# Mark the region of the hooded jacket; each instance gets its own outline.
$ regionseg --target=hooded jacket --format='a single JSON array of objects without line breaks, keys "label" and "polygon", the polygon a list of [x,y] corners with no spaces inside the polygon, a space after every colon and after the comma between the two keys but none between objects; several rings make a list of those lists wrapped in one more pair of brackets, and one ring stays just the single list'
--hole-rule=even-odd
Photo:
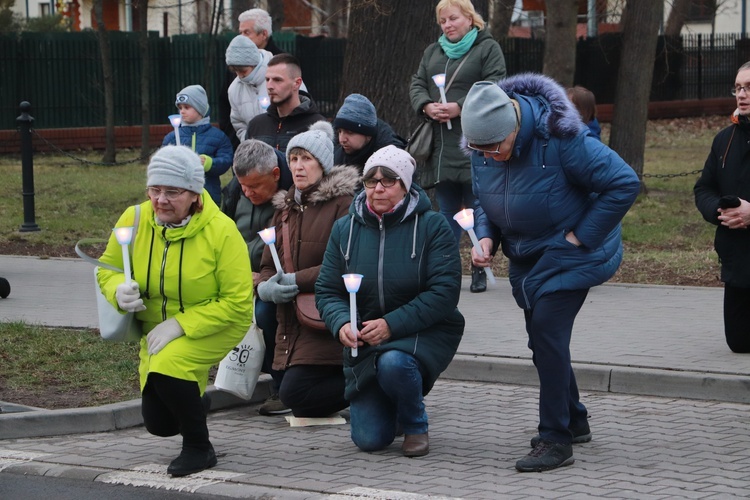
[{"label": "hooded jacket", "polygon": [[733,195],[745,200],[750,200],[750,171],[747,167],[750,161],[750,120],[743,117],[733,116],[733,124],[719,132],[715,137],[700,177],[694,186],[695,204],[706,221],[717,226],[715,234],[714,246],[721,263],[721,281],[731,286],[750,288],[750,229],[731,229],[720,224],[718,218],[719,199],[725,195]]},{"label": "hooded jacket", "polygon": [[[510,98],[519,101],[521,121],[510,160],[496,161],[477,152],[471,154],[473,189],[480,206],[475,213],[475,230],[478,238],[491,237],[496,247],[499,242],[510,262],[509,275],[515,299],[520,307],[530,310],[541,296],[555,291],[585,289],[603,283],[615,273],[621,261],[623,252],[620,223],[639,193],[640,184],[636,173],[615,152],[588,134],[588,130],[562,88],[550,78],[541,75],[525,74],[509,78],[498,83]],[[583,246],[577,247],[566,240],[565,235],[572,230]]]},{"label": "hooded jacket", "polygon": [[377,123],[377,130],[376,135],[360,150],[347,155],[338,141],[338,135],[336,135],[334,144],[335,148],[334,153],[334,164],[343,164],[356,166],[361,174],[367,160],[376,151],[388,145],[393,145],[402,150],[406,145],[405,140],[396,133],[389,124],[378,118]]},{"label": "hooded jacket", "polygon": [[380,346],[360,346],[357,358],[351,357],[351,348],[344,348],[344,368],[346,380],[346,398],[351,400],[372,382],[376,357],[383,351],[397,349],[415,356],[426,373],[423,379],[423,394],[427,394],[453,358],[463,334],[465,322],[457,307],[461,285],[461,266],[458,245],[444,216],[432,210],[430,200],[420,187],[413,184],[405,202],[392,213],[384,214],[381,222],[366,206],[366,193],[360,192],[351,205],[348,216],[337,221],[333,228],[316,287],[316,304],[324,320],[336,339],[342,326],[350,321],[349,298],[341,276],[347,273],[358,273],[364,275],[357,297],[358,323],[379,318],[385,318],[391,331],[391,339]]},{"label": "hooded jacket", "polygon": [[[303,192],[300,202],[295,201],[295,187],[275,195],[272,201],[276,211],[273,218],[273,224],[276,228],[276,247],[280,262],[286,273],[295,273],[296,281],[300,293],[312,293],[318,276],[331,229],[335,221],[346,214],[354,192],[360,181],[356,168],[347,166],[334,166],[330,172],[324,176],[318,184]],[[273,369],[282,370],[294,365],[342,365],[342,348],[329,332],[313,330],[300,324],[296,316],[296,305],[292,302],[277,305],[276,311],[278,323]],[[269,249],[265,248],[262,256],[259,282],[266,281],[277,272]],[[288,269],[284,246],[284,235],[283,224],[289,227],[291,258],[294,269]]]},{"label": "hooded jacket", "polygon": [[[491,81],[496,82],[506,76],[506,66],[503,53],[498,43],[492,38],[487,29],[479,30],[471,50],[462,59],[454,60],[448,58],[439,43],[435,42],[425,50],[417,71],[412,77],[409,94],[412,107],[421,120],[426,118],[422,113],[424,106],[433,102],[439,102],[441,98],[439,90],[432,80],[432,75],[445,73],[447,85],[463,59],[467,60],[446,92],[447,102],[456,102],[461,107],[472,85],[478,81]],[[448,181],[465,184],[471,183],[470,169],[465,155],[461,152],[460,143],[462,135],[460,116],[451,120],[452,129],[448,130],[446,125],[432,121],[433,139],[433,151],[429,163],[421,173],[419,184],[424,188],[432,187],[440,181]]]},{"label": "hooded jacket", "polygon": [[[221,182],[220,178],[232,165],[234,152],[231,142],[225,133],[212,125],[205,116],[201,123],[193,125],[182,125],[178,128],[180,136],[180,144],[189,147],[198,154],[209,157],[204,165],[205,173],[205,188],[209,193],[215,204],[219,205],[221,196]],[[165,136],[161,146],[175,144],[174,130]]]},{"label": "hooded jacket", "polygon": [[[202,194],[203,210],[193,215],[187,225],[177,228],[167,228],[156,223],[151,202],[141,203],[141,215],[131,254],[133,278],[138,284],[146,310],[136,313],[136,318],[143,322],[144,335],[140,343],[140,384],[143,391],[149,373],[154,372],[199,383],[201,394],[205,391],[209,370],[242,340],[252,321],[252,282],[249,259],[245,243],[232,220],[222,214],[204,189]],[[149,356],[145,334],[168,318],[176,318],[185,333],[157,354]],[[98,278],[104,297],[117,308],[116,287],[124,282],[124,274],[100,268]],[[123,268],[122,251],[115,238],[111,236],[101,261],[119,268]],[[115,227],[132,226],[134,219],[134,208],[130,207],[122,214]]]},{"label": "hooded jacket", "polygon": [[268,62],[274,54],[266,50],[260,49],[261,61],[246,78],[242,79],[236,77],[229,86],[227,93],[231,111],[230,118],[237,137],[240,141],[244,139],[248,122],[257,115],[265,112],[260,105],[259,97],[267,95],[265,84],[265,76]]},{"label": "hooded jacket", "polygon": [[271,104],[267,111],[256,116],[248,123],[245,139],[256,139],[264,142],[284,153],[291,138],[299,133],[307,131],[310,125],[321,120],[327,120],[324,116],[320,114],[317,107],[310,97],[300,94],[300,104],[290,114],[281,118],[275,105]]}]

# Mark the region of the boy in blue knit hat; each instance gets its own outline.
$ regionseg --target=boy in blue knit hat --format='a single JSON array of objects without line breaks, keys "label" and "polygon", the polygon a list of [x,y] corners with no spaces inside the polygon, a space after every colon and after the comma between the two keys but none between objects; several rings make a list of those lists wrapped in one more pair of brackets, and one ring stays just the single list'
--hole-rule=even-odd
[{"label": "boy in blue knit hat", "polygon": [[205,173],[205,188],[215,203],[220,206],[221,194],[221,186],[220,177],[231,167],[233,159],[233,149],[230,141],[226,134],[219,129],[211,125],[209,115],[210,109],[206,92],[201,85],[191,85],[181,90],[176,96],[175,104],[181,114],[181,123],[179,129],[179,141],[176,140],[174,131],[168,133],[163,140],[162,146],[170,144],[180,144],[190,147],[199,154]]}]

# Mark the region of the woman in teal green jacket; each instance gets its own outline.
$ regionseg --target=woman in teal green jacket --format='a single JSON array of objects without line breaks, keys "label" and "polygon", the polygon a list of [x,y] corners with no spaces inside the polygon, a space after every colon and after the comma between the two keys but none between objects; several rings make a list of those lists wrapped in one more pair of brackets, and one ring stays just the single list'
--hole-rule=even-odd
[{"label": "woman in teal green jacket", "polygon": [[[461,284],[461,266],[458,246],[444,217],[432,210],[430,201],[422,189],[411,182],[415,166],[414,159],[406,152],[392,145],[375,152],[365,164],[363,175],[364,190],[357,195],[350,207],[349,216],[339,219],[334,225],[316,286],[316,304],[329,329],[344,346],[345,396],[350,402],[352,440],[363,451],[383,449],[393,441],[399,427],[405,435],[402,450],[406,457],[424,456],[429,452],[428,421],[423,399],[455,354],[464,330],[464,319],[457,307]],[[346,272],[364,275],[357,297],[359,335],[355,337],[350,324],[349,298],[342,277]],[[352,357],[352,347],[358,347],[358,356]]]},{"label": "woman in teal green jacket", "polygon": [[[144,334],[140,343],[140,380],[144,423],[148,431],[159,436],[183,435],[182,452],[168,467],[168,474],[181,477],[214,466],[217,460],[208,435],[206,416],[210,401],[204,395],[210,367],[216,364],[242,340],[252,321],[252,278],[246,245],[234,222],[221,212],[204,189],[204,173],[198,155],[185,146],[165,146],[155,153],[148,166],[147,192],[150,200],[139,205],[141,213],[132,248],[132,282],[126,285],[123,273],[99,268],[98,280],[105,297],[124,312],[134,312],[143,325]],[[100,261],[123,269],[122,250],[113,235]],[[115,227],[134,226],[135,210],[132,206],[122,214]]]}]

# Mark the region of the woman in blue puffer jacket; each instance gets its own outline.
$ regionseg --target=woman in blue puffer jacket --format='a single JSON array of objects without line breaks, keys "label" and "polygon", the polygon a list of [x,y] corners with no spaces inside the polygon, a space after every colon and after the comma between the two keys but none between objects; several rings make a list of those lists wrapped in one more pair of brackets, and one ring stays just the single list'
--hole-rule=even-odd
[{"label": "woman in blue puffer jacket", "polygon": [[622,259],[620,222],[639,194],[640,184],[637,175],[614,151],[590,136],[563,88],[544,75],[523,74],[496,83],[479,81],[470,90],[462,111],[462,124],[467,146],[471,151],[473,190],[478,199],[475,227],[484,255],[472,254],[475,265],[486,266],[499,245],[510,262],[509,274],[514,296],[525,315],[529,344],[540,380],[539,435],[532,440],[533,451],[515,464],[518,471],[542,471],[573,463],[572,444],[591,440],[586,407],[580,403],[569,349],[573,323],[590,288],[606,281],[615,273]]}]

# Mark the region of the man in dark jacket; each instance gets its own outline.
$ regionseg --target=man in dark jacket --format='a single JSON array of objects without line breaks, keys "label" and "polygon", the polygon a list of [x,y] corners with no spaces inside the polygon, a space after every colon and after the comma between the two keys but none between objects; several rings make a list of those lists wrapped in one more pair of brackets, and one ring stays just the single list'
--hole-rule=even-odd
[{"label": "man in dark jacket", "polygon": [[334,152],[334,163],[357,166],[361,173],[366,162],[374,152],[388,145],[393,145],[402,150],[406,144],[404,139],[394,132],[389,124],[378,118],[375,107],[365,96],[358,94],[350,94],[345,100],[332,123],[337,132],[337,139]]},{"label": "man in dark jacket", "polygon": [[714,245],[721,263],[721,281],[725,284],[724,303],[724,324],[726,341],[731,351],[739,353],[750,353],[750,263],[750,188],[750,176],[747,169],[750,152],[750,62],[742,65],[737,72],[733,92],[736,98],[737,108],[732,116],[732,124],[716,135],[702,173],[694,188],[695,202],[704,219],[717,226],[715,236]]},{"label": "man in dark jacket", "polygon": [[544,75],[523,74],[497,82],[476,82],[464,101],[461,118],[464,133],[471,156],[472,187],[479,204],[475,211],[475,230],[484,255],[472,250],[473,265],[486,267],[499,244],[509,261],[509,277],[515,299],[524,312],[529,345],[540,383],[538,436],[531,440],[533,451],[516,463],[516,470],[523,472],[548,470],[574,463],[571,443],[588,442],[591,438],[586,407],[581,403],[571,363],[570,344],[573,324],[590,288],[606,281],[617,271],[623,255],[620,223],[639,193],[640,184],[636,173],[615,152],[588,134],[587,128],[560,85]]},{"label": "man in dark jacket", "polygon": [[326,118],[318,110],[312,99],[305,95],[300,95],[300,88],[302,81],[300,64],[296,57],[290,54],[278,54],[269,61],[266,73],[266,84],[268,96],[271,102],[267,112],[256,116],[249,122],[246,133],[246,139],[255,139],[263,141],[283,153],[292,137],[300,133],[307,131],[310,125]]},{"label": "man in dark jacket", "polygon": [[[288,190],[292,184],[292,177],[283,155],[266,144],[256,140],[250,140],[241,142],[235,153],[233,167],[235,175],[223,190],[222,211],[235,221],[238,229],[247,243],[254,283],[258,282],[261,259],[265,244],[258,233],[271,225],[271,220],[275,211],[272,201],[273,196],[278,192]],[[258,410],[261,415],[274,415],[287,413],[291,411],[279,400],[278,391],[285,372],[272,369],[277,324],[276,317],[276,305],[272,302],[265,302],[255,296],[255,322],[263,332],[266,349],[262,371],[271,375],[273,380],[271,394],[264,404]]]}]

